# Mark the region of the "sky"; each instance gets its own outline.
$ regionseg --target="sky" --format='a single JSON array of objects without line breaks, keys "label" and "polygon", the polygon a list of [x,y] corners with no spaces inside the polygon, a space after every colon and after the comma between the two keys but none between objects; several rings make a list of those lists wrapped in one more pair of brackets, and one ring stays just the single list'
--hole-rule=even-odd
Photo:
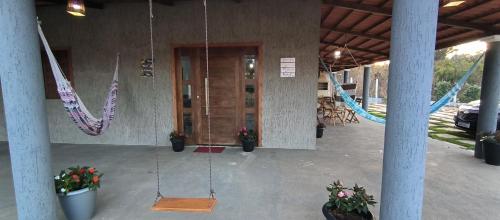
[{"label": "sky", "polygon": [[473,55],[479,53],[484,52],[486,49],[486,43],[482,41],[475,41],[471,42],[458,45],[453,47],[456,51],[455,51],[451,53],[446,56],[448,58],[450,58],[456,55],[469,54]]}]

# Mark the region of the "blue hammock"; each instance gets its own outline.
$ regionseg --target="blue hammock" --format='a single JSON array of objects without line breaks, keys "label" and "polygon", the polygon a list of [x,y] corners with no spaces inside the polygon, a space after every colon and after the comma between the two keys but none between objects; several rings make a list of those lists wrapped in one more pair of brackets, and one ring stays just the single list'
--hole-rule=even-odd
[{"label": "blue hammock", "polygon": [[[342,89],[341,84],[337,80],[334,74],[330,71],[329,76],[331,81],[333,82],[337,92],[338,92],[344,101],[344,103],[348,106],[359,115],[364,118],[378,123],[385,124],[385,119],[373,115],[366,111],[352,99],[350,95]],[[460,90],[463,86],[467,80],[473,73],[477,67],[479,62],[485,54],[482,54],[473,64],[468,70],[447,94],[435,102],[430,106],[430,112],[431,114],[437,111],[444,106],[449,103],[449,102]],[[328,70],[328,68],[322,59],[320,57],[320,61],[325,70]]]},{"label": "blue hammock", "polygon": [[431,105],[431,109],[430,112],[431,114],[436,112],[437,111],[442,107],[449,103],[452,98],[458,93],[463,86],[467,80],[473,73],[477,67],[479,63],[479,61],[483,58],[484,54],[484,52],[473,64],[469,69],[448,93],[438,100]]}]

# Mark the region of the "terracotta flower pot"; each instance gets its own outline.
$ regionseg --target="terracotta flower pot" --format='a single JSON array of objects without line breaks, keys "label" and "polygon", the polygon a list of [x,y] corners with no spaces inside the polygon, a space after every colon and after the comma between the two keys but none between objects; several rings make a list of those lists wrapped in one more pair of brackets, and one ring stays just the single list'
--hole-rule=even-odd
[{"label": "terracotta flower pot", "polygon": [[85,188],[83,189],[67,193],[66,195],[62,194],[58,194],[59,201],[65,215],[68,220],[90,220],[94,214],[95,210],[96,196],[96,190],[89,190],[89,188]]}]

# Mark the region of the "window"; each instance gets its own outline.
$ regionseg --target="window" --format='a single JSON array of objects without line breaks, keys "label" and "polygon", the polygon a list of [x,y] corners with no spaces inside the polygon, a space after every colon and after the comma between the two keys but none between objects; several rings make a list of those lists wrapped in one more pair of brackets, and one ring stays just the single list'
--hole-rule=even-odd
[{"label": "window", "polygon": [[319,84],[318,82],[318,90],[328,90],[328,83],[324,83],[320,82]]},{"label": "window", "polygon": [[257,131],[258,127],[257,126],[257,99],[258,95],[257,86],[257,70],[258,66],[257,57],[257,51],[246,51],[247,54],[243,56],[244,60],[243,59],[244,69],[244,102],[245,110],[244,118],[245,116],[244,122],[245,122],[244,126],[248,129],[252,130]]},{"label": "window", "polygon": [[[45,93],[46,99],[59,99],[59,95],[57,91],[57,85],[55,81],[49,61],[45,51],[42,51],[42,65],[44,81]],[[74,86],[72,71],[71,64],[71,58],[69,50],[54,50],[53,53],[57,60],[67,80]]]}]

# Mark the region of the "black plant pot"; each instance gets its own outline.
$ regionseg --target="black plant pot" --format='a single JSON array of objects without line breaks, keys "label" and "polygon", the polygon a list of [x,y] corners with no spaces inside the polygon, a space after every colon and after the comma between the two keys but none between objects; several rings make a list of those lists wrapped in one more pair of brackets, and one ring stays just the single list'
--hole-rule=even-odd
[{"label": "black plant pot", "polygon": [[483,144],[484,158],[486,163],[491,165],[500,166],[500,143],[498,143],[494,140],[490,139],[485,139],[484,141],[483,139]]},{"label": "black plant pot", "polygon": [[321,138],[323,136],[324,128],[320,127],[317,127],[316,134],[316,138]]},{"label": "black plant pot", "polygon": [[252,152],[254,150],[255,146],[255,141],[242,140],[242,143],[243,151],[248,152]]},{"label": "black plant pot", "polygon": [[324,215],[327,220],[372,220],[374,219],[372,213],[370,212],[368,212],[368,217],[358,216],[349,216],[345,218],[336,218],[330,210],[328,209],[327,204],[328,203],[325,203],[322,208],[322,211]]},{"label": "black plant pot", "polygon": [[170,140],[172,144],[172,148],[174,152],[182,152],[184,149],[185,143],[184,139],[172,139]]}]

